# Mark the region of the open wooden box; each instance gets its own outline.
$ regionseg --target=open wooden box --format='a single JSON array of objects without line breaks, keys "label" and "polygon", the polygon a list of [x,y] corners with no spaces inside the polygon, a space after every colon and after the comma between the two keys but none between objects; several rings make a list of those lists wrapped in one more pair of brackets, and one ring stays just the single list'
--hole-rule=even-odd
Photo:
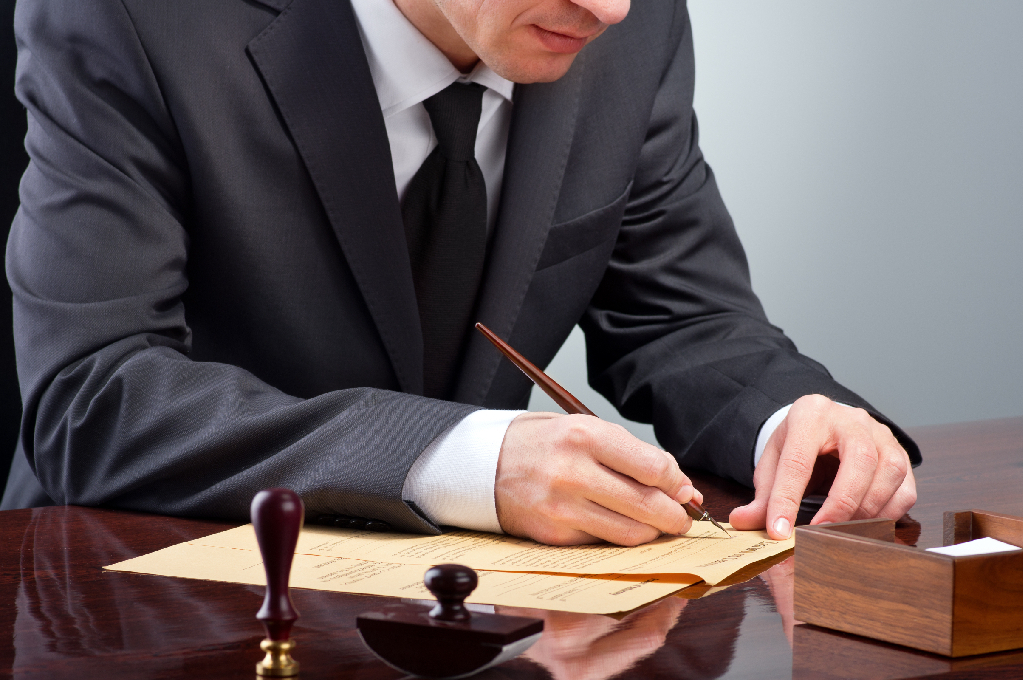
[{"label": "open wooden box", "polygon": [[[796,620],[952,657],[1023,648],[1023,552],[954,557],[894,543],[894,520],[864,520],[796,528],[794,613]],[[1023,548],[1023,518],[975,510],[945,513],[943,544],[949,545],[987,536]]]}]

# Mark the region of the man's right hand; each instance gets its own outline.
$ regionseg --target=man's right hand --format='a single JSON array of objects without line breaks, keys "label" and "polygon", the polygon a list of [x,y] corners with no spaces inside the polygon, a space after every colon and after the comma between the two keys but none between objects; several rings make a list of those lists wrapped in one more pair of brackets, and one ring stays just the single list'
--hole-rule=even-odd
[{"label": "man's right hand", "polygon": [[553,545],[571,545],[607,541],[628,547],[648,542],[663,534],[685,534],[692,522],[682,505],[694,498],[702,504],[703,498],[669,453],[637,439],[622,427],[590,416],[547,413],[525,413],[515,418],[509,426],[500,451],[495,484],[495,498],[499,522],[506,533]]}]

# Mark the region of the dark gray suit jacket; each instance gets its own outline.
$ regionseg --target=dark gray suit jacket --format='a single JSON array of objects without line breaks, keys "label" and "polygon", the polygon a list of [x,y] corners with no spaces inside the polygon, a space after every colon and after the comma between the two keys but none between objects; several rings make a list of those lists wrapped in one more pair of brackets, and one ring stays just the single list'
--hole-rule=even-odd
[{"label": "dark gray suit jacket", "polygon": [[[384,520],[405,531],[437,530],[399,495],[408,469],[431,439],[478,407],[521,408],[531,384],[480,337],[470,339],[453,403],[423,398],[420,326],[384,125],[351,8],[345,0],[20,0],[15,17],[21,55],[16,92],[29,111],[29,164],[7,253],[24,415],[20,447],[2,507],[58,502],[243,519],[254,491],[273,485],[300,491],[311,514],[338,513]],[[804,394],[817,393],[869,408],[769,324],[750,286],[745,256],[696,140],[691,32],[684,2],[645,0],[583,52],[559,82],[517,87],[500,212],[491,243],[476,316],[539,365],[546,365],[577,322],[586,332],[590,381],[630,418],[654,423],[658,439],[681,461],[751,485],[753,444],[760,425],[775,410]]]}]

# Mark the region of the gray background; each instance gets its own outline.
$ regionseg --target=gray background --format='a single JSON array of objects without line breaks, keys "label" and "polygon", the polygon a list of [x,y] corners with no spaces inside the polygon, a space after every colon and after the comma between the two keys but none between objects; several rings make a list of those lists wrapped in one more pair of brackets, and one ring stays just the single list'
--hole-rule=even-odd
[{"label": "gray background", "polygon": [[[701,142],[749,256],[753,283],[772,321],[792,337],[802,352],[824,363],[841,381],[904,426],[1022,415],[1023,405],[1023,165],[1023,3],[1016,0],[840,0],[694,0],[690,2],[697,58],[696,110],[701,122]],[[623,421],[586,383],[582,335],[577,328],[548,371],[602,417]],[[559,410],[535,389],[531,410]],[[654,442],[649,426],[628,425],[640,437]]]}]

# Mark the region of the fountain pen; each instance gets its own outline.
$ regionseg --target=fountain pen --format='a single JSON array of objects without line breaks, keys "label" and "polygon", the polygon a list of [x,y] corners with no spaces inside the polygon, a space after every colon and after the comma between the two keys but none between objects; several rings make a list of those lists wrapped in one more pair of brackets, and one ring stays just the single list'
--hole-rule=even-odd
[{"label": "fountain pen", "polygon": [[[507,358],[564,410],[570,414],[596,415],[567,390],[560,385],[481,323],[476,323],[475,328],[481,333]],[[682,505],[692,519],[699,521],[709,521],[730,538],[730,534],[694,499]]]}]

